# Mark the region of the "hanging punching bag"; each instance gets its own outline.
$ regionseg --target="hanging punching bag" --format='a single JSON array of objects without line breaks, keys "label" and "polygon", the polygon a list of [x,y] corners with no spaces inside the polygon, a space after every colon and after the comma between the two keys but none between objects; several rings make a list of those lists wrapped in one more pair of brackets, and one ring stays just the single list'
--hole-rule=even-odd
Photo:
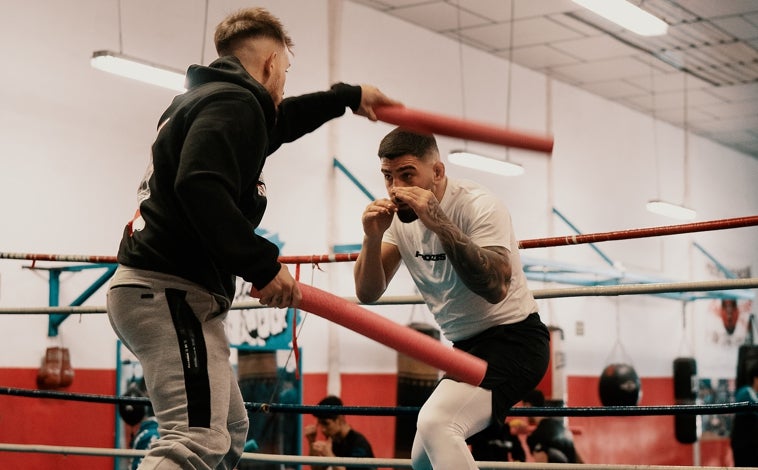
[{"label": "hanging punching bag", "polygon": [[548,325],[548,329],[550,334],[550,356],[548,368],[542,379],[536,388],[542,391],[545,397],[546,402],[555,407],[565,406],[566,398],[566,379],[565,374],[566,360],[563,345],[564,334],[562,329],[556,326]]},{"label": "hanging punching bag", "polygon": [[750,383],[749,372],[750,368],[758,362],[758,345],[748,344],[744,344],[739,347],[738,354],[735,389],[736,390],[745,385],[749,385]]},{"label": "hanging punching bag", "polygon": [[[412,358],[402,353],[398,353],[397,402],[397,406],[407,406],[420,407],[432,393],[439,379],[439,369]],[[410,458],[412,445],[416,429],[416,415],[396,416],[395,427],[395,458]],[[410,323],[408,327],[439,340],[440,336],[439,330],[428,324],[422,323]]]},{"label": "hanging punching bag", "polygon": [[605,367],[601,374],[599,382],[599,395],[601,402],[604,406],[637,406],[641,392],[641,382],[633,366],[629,364],[621,363],[614,363]]},{"label": "hanging punching bag", "polygon": [[[695,358],[685,357],[678,357],[673,362],[673,376],[675,401],[677,405],[694,405],[696,401],[698,389],[697,376],[697,366]],[[690,444],[696,442],[698,437],[697,415],[685,415],[679,414],[674,416],[675,432],[675,436],[678,442],[685,444]]]},{"label": "hanging punching bag", "polygon": [[[276,356],[276,351],[239,349],[238,354],[238,381],[244,401],[266,403],[276,396],[275,393],[278,382],[278,366]],[[260,452],[276,454],[282,452],[280,445],[281,421],[281,414],[252,412],[248,411],[250,424],[248,429],[247,442],[254,441]],[[239,463],[238,470],[276,470],[279,465],[244,461]]]}]

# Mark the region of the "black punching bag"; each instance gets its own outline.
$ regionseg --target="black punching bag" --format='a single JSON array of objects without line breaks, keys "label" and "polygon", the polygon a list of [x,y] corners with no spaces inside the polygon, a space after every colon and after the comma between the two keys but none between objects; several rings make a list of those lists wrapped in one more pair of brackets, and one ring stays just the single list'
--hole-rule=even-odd
[{"label": "black punching bag", "polygon": [[633,366],[622,363],[616,363],[606,366],[602,372],[599,383],[599,394],[601,402],[604,406],[636,406],[639,400],[641,391],[641,382]]},{"label": "black punching bag", "polygon": [[[694,405],[696,401],[698,389],[697,376],[697,366],[694,358],[686,357],[680,357],[673,360],[673,375],[675,400],[677,405]],[[675,428],[675,436],[678,442],[685,444],[690,444],[696,442],[698,438],[698,430],[697,421],[699,417],[693,414],[678,414],[674,416]]]},{"label": "black punching bag", "polygon": [[[397,402],[397,406],[403,406],[420,407],[428,398],[435,388],[439,378],[439,369],[398,352]],[[410,458],[411,450],[415,435],[417,415],[396,416],[395,433],[395,458]],[[439,340],[440,336],[439,330],[426,323],[411,323],[408,327]]]},{"label": "black punching bag", "polygon": [[738,354],[735,389],[736,390],[745,385],[750,385],[749,371],[751,367],[758,363],[758,345],[748,344],[744,344],[739,347]]}]

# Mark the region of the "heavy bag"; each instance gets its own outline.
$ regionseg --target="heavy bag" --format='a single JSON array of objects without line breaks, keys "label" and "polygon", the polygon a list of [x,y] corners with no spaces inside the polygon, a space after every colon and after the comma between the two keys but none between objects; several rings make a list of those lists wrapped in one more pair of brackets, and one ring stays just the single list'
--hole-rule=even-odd
[{"label": "heavy bag", "polygon": [[[673,372],[675,403],[678,405],[694,405],[697,397],[698,388],[697,377],[697,366],[695,358],[681,357],[673,360]],[[697,441],[698,437],[697,415],[686,415],[678,414],[674,416],[675,436],[678,442],[685,444],[691,444]]]},{"label": "heavy bag", "polygon": [[[278,367],[276,355],[276,351],[264,350],[249,350],[239,349],[237,367],[239,387],[245,402],[252,402],[265,403],[271,401],[276,395],[278,380]],[[275,413],[260,413],[248,410],[249,424],[247,442],[254,441],[260,452],[272,454],[281,454],[280,437],[283,433],[282,424],[282,415]],[[279,468],[279,464],[242,461],[237,467],[241,470],[274,470]]]},{"label": "heavy bag", "polygon": [[[118,406],[119,414],[126,424],[130,426],[134,426],[140,423],[145,416],[146,412],[146,406],[142,404],[134,402],[121,402]],[[123,397],[132,398],[140,398],[145,396],[137,381],[131,380],[128,385]]]},{"label": "heavy bag", "polygon": [[[404,406],[421,407],[433,391],[439,379],[439,369],[424,363],[402,353],[398,353],[397,406]],[[417,415],[405,415],[395,417],[395,458],[410,458],[412,445],[415,436]],[[426,323],[410,323],[408,327],[425,334],[437,340],[441,339],[439,330]]]},{"label": "heavy bag", "polygon": [[59,388],[61,384],[62,350],[58,347],[48,347],[44,356],[40,367],[38,371],[36,380],[38,388],[45,390]]},{"label": "heavy bag", "polygon": [[738,354],[735,389],[736,390],[745,385],[750,385],[749,371],[751,367],[758,363],[758,345],[747,344],[739,347]]},{"label": "heavy bag", "polygon": [[546,400],[550,405],[559,407],[565,406],[566,398],[566,379],[565,374],[566,360],[563,345],[564,334],[562,329],[556,326],[548,325],[548,329],[550,334],[550,355],[548,369],[540,382],[536,388],[542,391]]},{"label": "heavy bag", "polygon": [[633,366],[629,364],[619,363],[614,363],[605,367],[601,374],[599,385],[599,394],[601,402],[604,406],[637,406],[641,392],[641,382]]}]

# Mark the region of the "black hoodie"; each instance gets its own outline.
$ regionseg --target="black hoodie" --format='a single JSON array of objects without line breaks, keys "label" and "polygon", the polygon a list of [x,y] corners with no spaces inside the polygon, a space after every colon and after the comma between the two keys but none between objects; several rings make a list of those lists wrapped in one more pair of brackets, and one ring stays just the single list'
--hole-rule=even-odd
[{"label": "black hoodie", "polygon": [[354,111],[360,106],[361,88],[337,83],[330,90],[284,99],[277,110],[267,90],[248,74],[236,57],[221,57],[207,67],[192,65],[187,72],[188,91],[176,97],[160,119],[157,137],[152,147],[152,161],[139,190],[139,211],[126,227],[118,253],[118,262],[127,266],[175,275],[197,283],[231,302],[235,288],[235,276],[240,276],[260,289],[266,286],[279,272],[278,247],[254,232],[266,210],[265,185],[260,178],[266,158],[282,144],[293,141],[332,119],[343,115],[348,106]]}]

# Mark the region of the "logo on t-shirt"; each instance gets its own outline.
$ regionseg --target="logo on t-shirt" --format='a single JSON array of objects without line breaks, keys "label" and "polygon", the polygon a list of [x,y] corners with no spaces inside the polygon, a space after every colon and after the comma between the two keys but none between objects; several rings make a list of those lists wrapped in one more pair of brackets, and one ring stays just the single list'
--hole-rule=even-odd
[{"label": "logo on t-shirt", "polygon": [[446,255],[445,253],[435,254],[423,254],[416,250],[415,257],[420,257],[425,261],[442,261],[446,260]]}]

